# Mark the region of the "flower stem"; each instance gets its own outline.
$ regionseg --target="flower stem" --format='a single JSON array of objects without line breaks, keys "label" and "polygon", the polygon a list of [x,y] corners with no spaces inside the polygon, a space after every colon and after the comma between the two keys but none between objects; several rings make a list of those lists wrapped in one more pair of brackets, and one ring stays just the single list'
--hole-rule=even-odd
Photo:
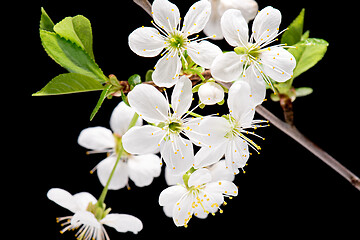
[{"label": "flower stem", "polygon": [[[118,153],[116,161],[114,166],[112,170],[105,186],[97,202],[98,207],[102,207],[106,196],[108,191],[108,187],[110,183],[115,171],[117,166],[121,159],[122,154],[124,151],[122,144],[122,143],[121,139],[119,142],[120,146],[118,148]],[[134,113],[133,117],[128,127],[128,130],[134,126],[135,126],[139,116],[137,113]]]}]

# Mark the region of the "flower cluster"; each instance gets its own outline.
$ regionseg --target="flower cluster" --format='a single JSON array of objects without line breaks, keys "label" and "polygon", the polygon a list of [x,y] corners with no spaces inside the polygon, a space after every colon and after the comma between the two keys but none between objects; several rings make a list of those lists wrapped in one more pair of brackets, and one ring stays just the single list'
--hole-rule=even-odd
[{"label": "flower cluster", "polygon": [[[190,7],[182,22],[178,8],[168,0],[155,0],[152,5],[153,27],[141,27],[133,31],[129,36],[129,46],[138,56],[149,57],[161,56],[154,68],[152,79],[157,88],[148,84],[137,85],[126,97],[130,106],[148,125],[134,126],[122,136],[122,145],[127,153],[141,155],[159,152],[166,165],[166,177],[171,186],[160,193],[159,204],[164,207],[165,214],[173,219],[176,226],[186,226],[193,215],[203,219],[210,213],[223,212],[220,207],[224,202],[224,197],[238,196],[238,188],[225,176],[238,174],[240,169],[244,170],[251,153],[250,148],[259,153],[261,147],[252,140],[253,136],[263,139],[252,131],[260,127],[268,126],[267,121],[254,119],[255,109],[265,99],[266,83],[272,86],[272,81],[282,82],[291,79],[296,62],[294,57],[286,50],[284,45],[269,46],[281,32],[279,28],[282,14],[276,9],[267,6],[255,16],[250,37],[247,22],[253,17],[249,13],[245,19],[240,9],[231,9],[224,11],[220,21],[221,34],[234,50],[224,53],[214,44],[202,38],[189,36],[203,31],[211,15],[211,2],[203,0],[195,3]],[[194,112],[199,106],[222,104],[227,100],[228,114],[217,116],[213,114],[202,116]],[[223,179],[212,176],[209,169],[222,162]],[[215,34],[208,33],[213,29],[211,25],[206,27],[207,38],[216,38]],[[212,77],[205,79],[202,73],[206,69],[210,69]],[[199,104],[192,106],[195,91],[199,96]],[[193,83],[190,79],[197,74],[202,81]],[[173,87],[170,98],[165,88]],[[225,100],[225,92],[229,93]]]},{"label": "flower cluster", "polygon": [[[114,110],[110,119],[110,129],[102,127],[90,127],[79,133],[78,144],[90,150],[86,153],[107,153],[107,157],[91,170],[91,174],[96,170],[100,182],[104,187],[103,193],[97,201],[90,193],[80,193],[73,195],[62,189],[55,188],[48,191],[48,198],[61,206],[70,210],[74,215],[57,219],[65,226],[61,232],[71,229],[79,229],[76,235],[81,239],[109,239],[103,225],[113,227],[120,232],[132,231],[137,234],[142,228],[142,222],[134,216],[123,214],[109,214],[110,210],[103,202],[108,190],[116,190],[126,186],[130,189],[129,178],[138,188],[147,186],[160,174],[163,160],[166,166],[166,180],[170,186],[161,192],[159,198],[159,205],[164,207],[165,214],[173,219],[175,225],[187,227],[193,215],[199,218],[206,218],[209,214],[222,213],[221,205],[226,204],[225,197],[231,198],[238,195],[238,188],[233,182],[236,175],[246,166],[252,151],[259,153],[261,147],[254,141],[254,137],[264,139],[253,131],[258,128],[268,126],[268,121],[254,119],[256,106],[262,103],[265,97],[266,84],[272,85],[273,81],[283,82],[291,78],[296,64],[295,59],[282,45],[269,46],[282,31],[278,31],[282,15],[277,9],[267,7],[257,13],[257,4],[252,0],[245,1],[247,7],[230,8],[225,0],[211,2],[203,0],[194,3],[182,20],[178,7],[167,0],[154,0],[152,7],[153,27],[139,27],[130,34],[128,40],[130,49],[141,57],[160,57],[152,73],[152,84],[142,83],[133,87]],[[227,106],[225,115],[213,114],[202,116],[194,112],[199,107],[216,104],[222,105]],[[223,37],[234,49],[224,53],[218,46],[206,39],[218,39]],[[216,9],[217,13],[212,15],[212,5],[221,4],[221,8]],[[248,21],[254,18],[252,29],[249,37]],[[208,37],[203,38],[196,34],[204,30]],[[198,94],[199,102],[194,104],[194,93]],[[210,70],[211,76],[204,77],[206,69]],[[193,81],[194,77],[201,80]]]}]

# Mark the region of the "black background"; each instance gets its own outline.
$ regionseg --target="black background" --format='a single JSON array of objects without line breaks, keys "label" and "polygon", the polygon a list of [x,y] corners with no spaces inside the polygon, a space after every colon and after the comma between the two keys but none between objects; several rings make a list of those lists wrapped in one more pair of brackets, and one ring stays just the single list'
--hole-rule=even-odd
[{"label": "black background", "polygon": [[[11,77],[21,83],[17,88],[16,97],[20,97],[21,102],[15,103],[15,94],[11,97],[12,110],[9,114],[15,126],[9,145],[13,146],[11,161],[11,181],[4,184],[17,191],[10,199],[21,201],[11,208],[17,224],[28,227],[27,236],[35,236],[40,239],[74,239],[73,233],[60,234],[61,227],[54,218],[72,214],[46,198],[46,192],[53,187],[63,188],[73,194],[83,191],[91,192],[97,198],[103,189],[96,175],[88,173],[105,155],[85,155],[86,150],[77,144],[77,137],[82,129],[93,126],[109,127],[109,119],[112,111],[121,99],[106,100],[95,119],[90,123],[89,116],[98,99],[100,92],[48,97],[31,97],[31,94],[39,90],[54,77],[66,71],[49,58],[41,46],[38,30],[41,5],[55,23],[67,16],[84,15],[91,21],[94,38],[94,52],[96,61],[106,75],[113,74],[123,81],[136,72],[142,76],[155,65],[158,58],[147,58],[139,57],[129,49],[127,42],[128,35],[139,26],[151,26],[150,17],[130,0],[116,1],[58,1],[32,2],[22,15],[24,19],[21,26],[27,37],[23,44],[25,54],[16,56],[14,64],[18,70]],[[271,238],[278,239],[341,236],[345,239],[359,237],[360,192],[324,163],[275,127],[271,126],[257,131],[266,141],[258,140],[262,148],[261,155],[252,154],[245,174],[237,174],[235,182],[239,187],[239,195],[222,208],[224,213],[201,220],[194,217],[187,228],[177,228],[171,219],[166,217],[158,203],[158,197],[161,191],[167,187],[162,173],[149,187],[138,188],[130,181],[131,190],[109,191],[105,203],[112,208],[112,212],[132,214],[142,220],[144,228],[138,235],[118,233],[111,228],[106,227],[111,239],[146,239],[150,237],[161,239],[172,237],[187,238],[220,236],[225,238],[248,239]],[[299,98],[294,102],[295,122],[298,129],[357,175],[360,176],[360,160],[358,154],[359,135],[358,124],[358,65],[357,61],[358,49],[356,26],[350,4],[343,5],[339,2],[316,1],[258,0],[259,10],[270,5],[282,11],[281,29],[286,28],[302,9],[306,8],[304,30],[310,30],[310,37],[323,38],[329,42],[328,51],[322,61],[295,80],[295,87],[305,86],[314,88],[314,93],[305,98]],[[270,100],[262,104],[278,116],[282,117],[280,106]],[[182,18],[193,1],[174,1],[179,6]],[[215,42],[225,50],[232,50],[226,42]],[[218,112],[216,108],[206,107],[204,113]],[[23,35],[18,31],[13,37],[17,39]],[[22,184],[15,183],[18,178]]]}]

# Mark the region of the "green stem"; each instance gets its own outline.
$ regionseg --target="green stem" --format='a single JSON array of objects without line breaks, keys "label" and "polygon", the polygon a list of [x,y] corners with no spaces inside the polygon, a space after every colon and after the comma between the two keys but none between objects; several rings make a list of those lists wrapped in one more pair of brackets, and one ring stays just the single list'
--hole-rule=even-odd
[{"label": "green stem", "polygon": [[[118,155],[114,166],[106,184],[98,200],[97,205],[100,207],[102,207],[104,203],[104,201],[108,191],[108,187],[110,183],[115,171],[117,166],[121,159],[121,157],[124,151],[122,144],[122,143],[121,139],[119,142],[120,146],[118,148]],[[134,126],[135,126],[139,116],[137,113],[134,113],[134,115],[129,125],[128,130]]]}]

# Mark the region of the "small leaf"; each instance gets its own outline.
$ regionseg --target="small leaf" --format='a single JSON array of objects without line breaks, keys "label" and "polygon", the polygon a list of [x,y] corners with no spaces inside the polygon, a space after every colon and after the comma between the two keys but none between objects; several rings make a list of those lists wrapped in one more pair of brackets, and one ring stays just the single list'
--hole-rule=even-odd
[{"label": "small leaf", "polygon": [[140,75],[136,74],[135,74],[131,76],[130,76],[128,80],[129,86],[130,84],[130,89],[133,89],[134,87],[142,82],[141,79]]},{"label": "small leaf", "polygon": [[308,30],[302,35],[301,40],[302,41],[303,41],[309,38],[310,31]]},{"label": "small leaf", "polygon": [[40,28],[40,29],[52,32],[54,31],[53,29],[54,25],[53,21],[52,21],[42,6],[41,11]]},{"label": "small leaf", "polygon": [[155,70],[151,70],[151,69],[147,71],[145,77],[145,82],[152,81],[152,75],[154,71]]},{"label": "small leaf", "polygon": [[297,88],[295,89],[296,93],[296,97],[301,97],[306,96],[312,93],[313,91],[313,89],[309,87],[299,87],[301,88]]},{"label": "small leaf", "polygon": [[53,60],[66,69],[70,72],[78,73],[92,78],[100,82],[100,83],[104,83],[107,81],[107,77],[103,73],[102,71],[95,62],[81,47],[74,43],[62,37],[55,33],[40,29],[40,35],[42,42],[44,48],[47,53]]},{"label": "small leaf", "polygon": [[102,84],[92,78],[76,73],[68,73],[64,74],[61,74],[54,78],[43,88],[39,91],[33,94],[32,96],[41,96],[54,95],[67,94],[85,92],[103,90],[104,88]]},{"label": "small leaf", "polygon": [[83,16],[79,15],[73,17],[67,17],[58,23],[54,26],[54,30],[57,34],[66,39],[76,44],[86,51],[90,56],[93,60],[94,58],[92,47],[92,32],[91,25],[89,20]]},{"label": "small leaf", "polygon": [[296,66],[294,70],[293,76],[294,78],[298,76],[312,67],[319,61],[322,59],[325,54],[327,50],[328,44],[329,46],[328,42],[322,39],[312,38],[308,38],[307,40],[301,41],[293,46],[297,48],[291,48],[287,50],[296,58]]},{"label": "small leaf", "polygon": [[98,111],[103,103],[105,99],[108,95],[108,93],[110,89],[113,86],[111,85],[107,85],[103,90],[95,107],[92,112],[90,117],[90,121],[92,121]]},{"label": "small leaf", "polygon": [[293,45],[300,41],[303,34],[303,29],[304,19],[305,9],[303,8],[300,13],[289,26],[287,31],[284,32],[281,39],[281,43],[284,44]]}]

